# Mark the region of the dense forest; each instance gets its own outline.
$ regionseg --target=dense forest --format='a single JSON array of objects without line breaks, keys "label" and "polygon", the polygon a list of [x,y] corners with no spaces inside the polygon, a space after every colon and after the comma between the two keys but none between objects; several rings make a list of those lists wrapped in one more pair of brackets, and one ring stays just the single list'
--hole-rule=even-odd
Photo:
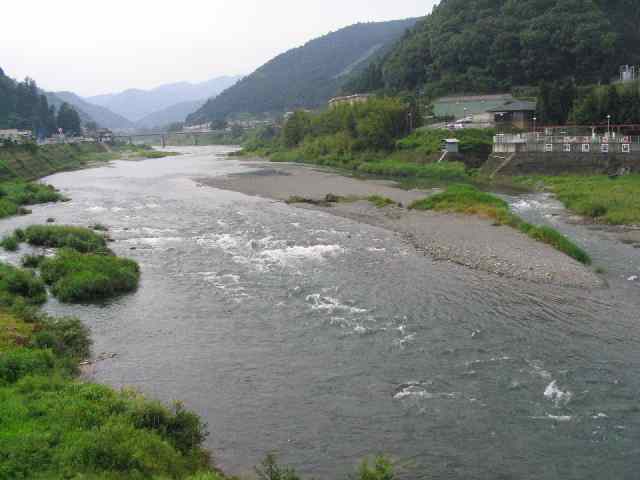
[{"label": "dense forest", "polygon": [[210,100],[200,109],[186,120],[189,124],[195,124],[210,120],[223,119],[233,114],[248,113],[252,114],[277,113],[303,108],[313,108],[326,104],[327,100],[338,93],[341,86],[353,72],[366,67],[372,60],[386,51],[411,27],[415,24],[416,20],[401,20],[392,22],[357,24],[311,41],[303,46],[289,51],[275,58],[244,79],[215,98]]},{"label": "dense forest", "polygon": [[32,131],[37,137],[45,137],[51,135],[59,128],[70,134],[81,134],[81,122],[78,112],[68,104],[63,103],[57,112],[55,106],[49,104],[47,97],[38,87],[35,81],[29,78],[21,82],[17,82],[5,75],[4,71],[0,67],[0,129],[7,129],[14,128]]},{"label": "dense forest", "polygon": [[433,96],[455,92],[488,92],[508,90],[514,86],[537,85],[541,82],[570,79],[578,84],[607,83],[617,74],[619,64],[640,64],[640,9],[637,0],[443,0],[428,17],[422,20],[380,61],[349,81],[349,91],[398,90],[424,90],[428,95]]}]

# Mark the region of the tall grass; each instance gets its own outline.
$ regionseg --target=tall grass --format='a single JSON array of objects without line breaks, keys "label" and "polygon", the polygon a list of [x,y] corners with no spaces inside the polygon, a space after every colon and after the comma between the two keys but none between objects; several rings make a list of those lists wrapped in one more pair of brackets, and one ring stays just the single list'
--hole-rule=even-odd
[{"label": "tall grass", "polygon": [[62,195],[51,186],[37,183],[31,183],[23,181],[8,181],[0,183],[0,218],[16,215],[21,212],[20,207],[31,205],[54,202],[64,200],[64,196]]},{"label": "tall grass", "polygon": [[36,305],[44,303],[47,297],[45,286],[42,280],[31,271],[20,269],[4,263],[0,263],[0,307],[10,307],[16,304],[17,301]]},{"label": "tall grass", "polygon": [[591,259],[585,251],[552,227],[531,225],[512,213],[507,202],[491,194],[483,192],[469,185],[454,185],[449,187],[443,192],[414,202],[409,208],[421,210],[431,210],[478,215],[490,218],[500,224],[507,225],[518,230],[536,240],[550,245],[571,257],[584,264],[591,264]]},{"label": "tall grass", "polygon": [[29,244],[35,246],[51,248],[70,248],[82,253],[108,253],[107,244],[104,236],[89,229],[80,227],[51,225],[34,225],[22,230],[16,231],[16,234]]},{"label": "tall grass", "polygon": [[41,263],[40,268],[42,279],[51,286],[52,293],[63,302],[80,302],[106,298],[133,291],[138,287],[140,275],[138,264],[134,261],[113,256],[90,254],[85,254],[69,249],[61,249],[54,258],[47,258]]},{"label": "tall grass", "polygon": [[591,175],[587,176],[571,175],[562,176],[520,177],[516,180],[529,185],[545,184],[567,208],[576,213],[596,220],[605,223],[617,225],[625,225],[640,224],[640,174],[611,178],[605,175]]}]

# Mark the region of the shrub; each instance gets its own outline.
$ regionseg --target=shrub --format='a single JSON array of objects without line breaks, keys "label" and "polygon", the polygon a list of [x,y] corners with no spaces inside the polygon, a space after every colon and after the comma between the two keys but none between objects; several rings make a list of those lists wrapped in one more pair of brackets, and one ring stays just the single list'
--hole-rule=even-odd
[{"label": "shrub", "polygon": [[38,349],[34,350],[25,348],[17,348],[0,354],[0,384],[5,383],[14,383],[23,377],[29,375],[46,374],[53,370],[55,363],[55,359],[51,351]]},{"label": "shrub", "polygon": [[21,262],[22,266],[26,268],[31,268],[35,269],[39,267],[42,262],[46,258],[42,255],[26,255],[22,257]]},{"label": "shrub", "polygon": [[89,334],[89,329],[78,319],[69,317],[57,318],[46,316],[40,318],[37,332],[33,335],[32,346],[39,348],[52,350],[57,356],[67,356],[79,360],[89,357],[91,342]]},{"label": "shrub", "polygon": [[16,268],[6,264],[0,264],[0,304],[7,306],[12,306],[20,299],[25,303],[34,305],[46,302],[46,290],[43,282],[32,272]]},{"label": "shrub", "polygon": [[131,260],[109,256],[90,254],[82,254],[76,251],[68,249],[61,249],[54,258],[48,258],[41,265],[41,274],[44,281],[52,287],[52,293],[63,302],[77,302],[107,298],[118,294],[132,291],[137,288],[140,274],[138,264]]},{"label": "shrub", "polygon": [[13,252],[17,251],[19,248],[19,243],[15,235],[8,235],[10,236],[5,236],[0,242],[0,246],[2,246],[5,250]]},{"label": "shrub", "polygon": [[198,416],[186,410],[180,403],[176,403],[172,411],[158,402],[140,401],[130,413],[132,424],[137,428],[152,430],[157,432],[163,437],[168,439],[177,450],[186,453],[199,446],[206,438],[205,426]]},{"label": "shrub", "polygon": [[101,235],[82,227],[50,225],[36,225],[28,227],[24,232],[25,241],[34,246],[53,248],[69,248],[82,253],[108,253],[105,238]]},{"label": "shrub", "polygon": [[224,477],[208,473],[206,457],[199,444],[184,453],[173,446],[171,438],[159,430],[139,427],[133,424],[134,413],[146,402],[141,396],[113,391],[105,386],[74,382],[58,375],[46,376],[26,376],[12,385],[0,389],[0,403],[3,407],[1,421],[2,431],[0,438],[0,478],[15,479],[37,478],[48,479],[76,478],[107,479],[184,479],[196,475],[197,480],[220,480]]}]

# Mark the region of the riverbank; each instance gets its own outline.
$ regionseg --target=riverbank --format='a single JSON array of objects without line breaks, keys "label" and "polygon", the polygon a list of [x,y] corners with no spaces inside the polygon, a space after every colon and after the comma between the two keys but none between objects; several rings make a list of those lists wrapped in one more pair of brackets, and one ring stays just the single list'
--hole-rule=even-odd
[{"label": "riverbank", "polygon": [[640,175],[635,174],[616,177],[610,177],[606,175],[577,175],[513,177],[513,181],[540,190],[549,190],[570,210],[597,223],[615,225],[640,226]]},{"label": "riverbank", "polygon": [[[319,209],[328,213],[391,230],[403,236],[417,249],[438,260],[451,262],[505,277],[535,282],[586,288],[600,288],[604,283],[590,269],[548,245],[535,241],[520,232],[487,219],[468,215],[409,210],[396,206],[381,208],[366,200],[335,203],[328,207],[299,203],[300,208]],[[302,197],[320,200],[330,193],[338,196],[363,198],[373,195],[385,197],[405,206],[430,194],[439,191],[404,190],[396,187],[393,182],[352,178],[315,168],[289,164],[267,164],[253,158],[247,164],[257,168],[256,172],[197,179],[201,184],[228,190],[285,201],[292,197]]]}]

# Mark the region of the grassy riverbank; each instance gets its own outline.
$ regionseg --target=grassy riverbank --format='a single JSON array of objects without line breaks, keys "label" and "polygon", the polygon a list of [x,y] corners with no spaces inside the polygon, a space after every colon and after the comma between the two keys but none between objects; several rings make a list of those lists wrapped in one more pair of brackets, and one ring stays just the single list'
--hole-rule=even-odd
[{"label": "grassy riverbank", "polygon": [[584,264],[591,264],[591,259],[585,251],[559,232],[551,227],[530,225],[512,212],[507,202],[491,194],[480,191],[470,185],[455,185],[449,187],[443,192],[413,203],[409,208],[420,210],[430,210],[477,215],[489,218],[495,221],[497,225],[506,225],[516,229],[536,240],[550,245],[562,252]]},{"label": "grassy riverbank", "polygon": [[577,175],[555,176],[515,177],[514,181],[536,188],[545,188],[553,192],[556,196],[567,208],[576,213],[590,218],[596,221],[616,225],[640,225],[640,175],[636,174],[613,178],[603,175],[597,175],[581,176]]}]

